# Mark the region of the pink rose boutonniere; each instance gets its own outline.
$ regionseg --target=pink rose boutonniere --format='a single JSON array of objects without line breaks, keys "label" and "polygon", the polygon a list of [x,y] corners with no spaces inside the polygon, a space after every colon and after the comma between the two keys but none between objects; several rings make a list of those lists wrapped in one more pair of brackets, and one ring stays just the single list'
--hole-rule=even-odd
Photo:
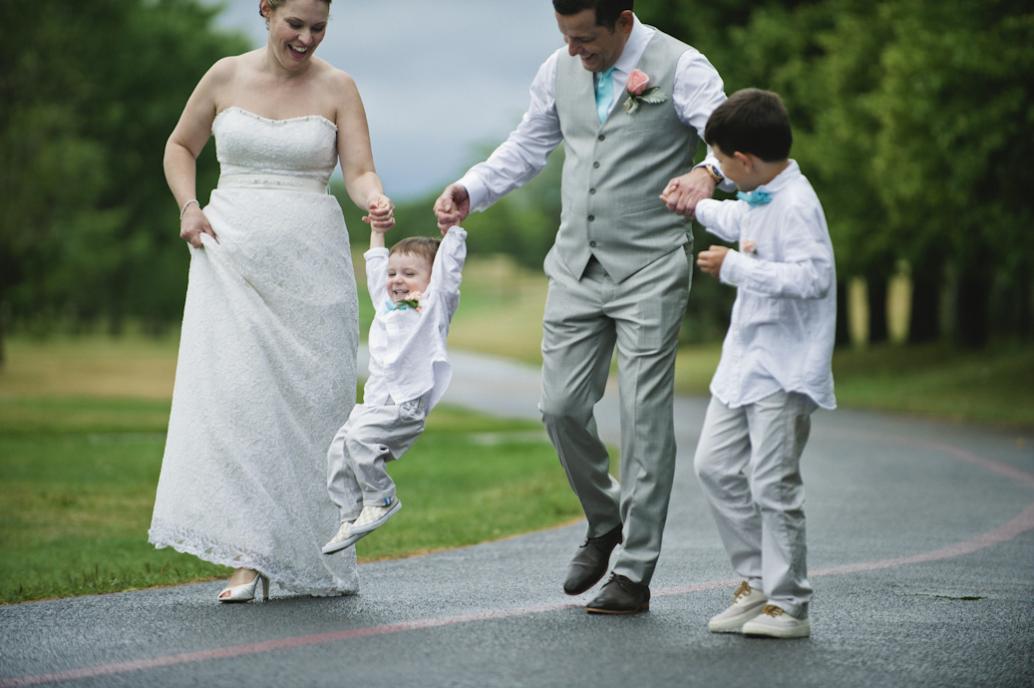
[{"label": "pink rose boutonniere", "polygon": [[629,75],[626,86],[628,97],[624,103],[625,110],[631,115],[637,111],[641,103],[656,104],[662,103],[667,100],[666,96],[661,92],[659,87],[650,87],[650,76],[638,69],[634,69]]},{"label": "pink rose boutonniere", "polygon": [[423,293],[419,291],[413,291],[408,294],[408,298],[399,302],[400,304],[404,304],[416,311],[420,313],[423,297]]}]

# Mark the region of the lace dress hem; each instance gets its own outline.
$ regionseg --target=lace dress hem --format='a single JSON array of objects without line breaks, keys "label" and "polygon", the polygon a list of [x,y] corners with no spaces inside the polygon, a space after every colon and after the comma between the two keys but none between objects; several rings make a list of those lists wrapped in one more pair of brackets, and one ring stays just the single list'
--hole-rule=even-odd
[{"label": "lace dress hem", "polygon": [[328,586],[324,580],[319,583],[291,568],[260,554],[245,551],[222,542],[217,542],[189,529],[168,527],[161,524],[152,523],[147,540],[158,549],[171,548],[178,552],[194,556],[208,562],[233,568],[249,568],[260,572],[287,592],[318,597],[330,597],[356,594],[359,587],[357,574],[351,582],[334,577],[334,585]]}]

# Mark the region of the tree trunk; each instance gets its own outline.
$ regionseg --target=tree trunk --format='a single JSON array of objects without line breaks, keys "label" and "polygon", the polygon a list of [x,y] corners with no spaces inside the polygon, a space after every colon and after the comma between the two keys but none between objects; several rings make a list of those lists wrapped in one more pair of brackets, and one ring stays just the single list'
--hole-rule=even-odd
[{"label": "tree trunk", "polygon": [[971,349],[979,349],[987,344],[989,337],[989,308],[991,277],[987,267],[993,263],[981,255],[972,255],[962,262],[959,274],[955,304],[956,310],[956,340],[960,346]]},{"label": "tree trunk", "polygon": [[7,303],[0,299],[0,370],[4,370],[6,363],[6,343],[7,329],[6,325],[7,317]]},{"label": "tree trunk", "polygon": [[888,279],[881,275],[870,275],[866,277],[867,287],[867,299],[869,310],[869,344],[875,344],[885,343],[889,337],[887,318]]},{"label": "tree trunk", "polygon": [[911,277],[912,292],[908,336],[908,343],[913,344],[928,343],[936,340],[941,336],[940,301],[942,281],[942,272],[940,267],[925,267],[913,266]]},{"label": "tree trunk", "polygon": [[837,282],[836,287],[837,309],[835,335],[835,345],[837,348],[850,345],[849,313],[848,312],[848,283],[842,280]]}]

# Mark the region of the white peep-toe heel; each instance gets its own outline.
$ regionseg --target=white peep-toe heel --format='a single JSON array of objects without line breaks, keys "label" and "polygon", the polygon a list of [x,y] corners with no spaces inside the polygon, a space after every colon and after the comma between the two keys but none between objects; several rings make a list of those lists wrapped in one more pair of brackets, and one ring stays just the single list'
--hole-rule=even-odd
[{"label": "white peep-toe heel", "polygon": [[219,593],[218,600],[222,603],[233,603],[248,602],[254,600],[256,595],[258,586],[261,581],[263,592],[263,601],[268,601],[269,597],[269,578],[258,572],[255,578],[250,582],[234,586],[229,586],[225,588]]}]

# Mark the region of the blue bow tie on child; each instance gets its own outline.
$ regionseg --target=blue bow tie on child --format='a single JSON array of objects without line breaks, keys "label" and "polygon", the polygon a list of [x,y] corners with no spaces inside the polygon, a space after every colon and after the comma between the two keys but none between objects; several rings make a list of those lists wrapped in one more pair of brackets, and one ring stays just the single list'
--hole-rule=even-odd
[{"label": "blue bow tie on child", "polygon": [[765,205],[771,202],[773,196],[770,192],[760,189],[747,192],[740,191],[736,194],[738,199],[746,202],[752,207]]},{"label": "blue bow tie on child", "polygon": [[393,302],[390,300],[386,300],[385,305],[385,312],[411,310],[416,310],[417,306],[415,300],[404,300],[397,303]]}]

